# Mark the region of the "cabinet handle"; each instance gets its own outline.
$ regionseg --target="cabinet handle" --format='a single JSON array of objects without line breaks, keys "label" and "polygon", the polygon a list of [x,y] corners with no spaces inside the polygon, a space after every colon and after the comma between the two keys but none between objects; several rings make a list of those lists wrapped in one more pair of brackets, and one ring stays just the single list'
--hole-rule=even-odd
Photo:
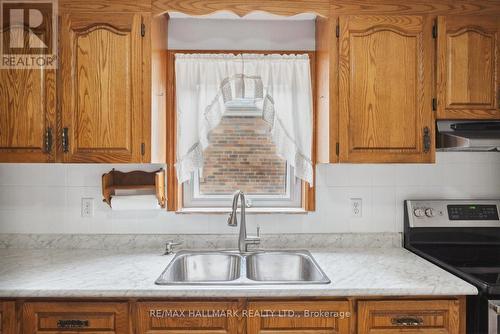
[{"label": "cabinet handle", "polygon": [[50,153],[52,149],[53,140],[52,133],[52,128],[50,127],[46,129],[44,147],[46,153]]},{"label": "cabinet handle", "polygon": [[65,153],[69,152],[69,142],[68,133],[68,129],[66,126],[62,131],[62,144],[63,152]]},{"label": "cabinet handle", "polygon": [[423,143],[424,153],[428,153],[430,150],[431,146],[431,142],[430,131],[429,127],[425,127],[423,130]]},{"label": "cabinet handle", "polygon": [[58,320],[57,324],[57,328],[65,329],[72,328],[85,328],[89,327],[89,321],[87,320]]},{"label": "cabinet handle", "polygon": [[391,323],[396,326],[403,326],[408,327],[419,326],[423,325],[424,322],[422,318],[416,317],[396,317],[391,319]]}]

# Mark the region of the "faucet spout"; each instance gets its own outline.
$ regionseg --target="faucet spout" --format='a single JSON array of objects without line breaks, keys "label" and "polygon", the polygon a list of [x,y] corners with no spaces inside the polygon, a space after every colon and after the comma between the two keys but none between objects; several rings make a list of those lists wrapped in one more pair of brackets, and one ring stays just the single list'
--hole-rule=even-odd
[{"label": "faucet spout", "polygon": [[260,244],[260,236],[258,235],[254,237],[248,237],[246,229],[246,202],[244,193],[240,189],[234,193],[232,207],[232,211],[229,216],[228,221],[228,225],[234,227],[238,227],[237,215],[238,201],[239,199],[241,203],[241,207],[240,226],[239,233],[238,246],[240,253],[248,253],[248,245],[256,245]]}]

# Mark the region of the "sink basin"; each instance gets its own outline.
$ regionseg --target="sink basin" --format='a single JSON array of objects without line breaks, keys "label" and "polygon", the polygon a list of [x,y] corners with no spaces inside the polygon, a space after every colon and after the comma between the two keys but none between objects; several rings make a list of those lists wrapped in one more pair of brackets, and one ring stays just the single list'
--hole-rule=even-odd
[{"label": "sink basin", "polygon": [[280,284],[327,284],[331,282],[308,251],[263,251],[247,254],[231,251],[205,251],[197,252],[181,251],[174,257],[160,277],[156,280],[156,284],[163,285],[247,285]]},{"label": "sink basin", "polygon": [[191,283],[206,284],[215,284],[223,282],[233,281],[240,278],[241,258],[238,254],[221,252],[179,252],[155,283],[160,284],[187,284]]},{"label": "sink basin", "polygon": [[247,257],[246,262],[247,277],[251,280],[262,282],[264,284],[269,284],[270,282],[281,283],[329,283],[330,281],[322,271],[309,252],[301,251],[295,252],[268,252],[252,254]]}]

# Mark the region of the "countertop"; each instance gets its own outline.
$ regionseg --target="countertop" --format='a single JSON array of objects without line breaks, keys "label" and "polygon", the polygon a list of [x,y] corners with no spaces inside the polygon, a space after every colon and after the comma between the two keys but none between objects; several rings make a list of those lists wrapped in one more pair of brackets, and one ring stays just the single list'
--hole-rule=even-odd
[{"label": "countertop", "polygon": [[477,294],[477,289],[473,286],[410,252],[402,248],[368,249],[339,248],[328,251],[312,252],[313,256],[333,283],[318,285],[269,285],[247,286],[158,286],[153,283],[163,271],[174,256],[160,256],[160,252],[142,251],[125,252],[121,251],[97,250],[34,249],[0,249],[0,298],[29,297],[76,297],[80,298],[107,297],[286,297],[315,296],[359,296],[468,295]]}]

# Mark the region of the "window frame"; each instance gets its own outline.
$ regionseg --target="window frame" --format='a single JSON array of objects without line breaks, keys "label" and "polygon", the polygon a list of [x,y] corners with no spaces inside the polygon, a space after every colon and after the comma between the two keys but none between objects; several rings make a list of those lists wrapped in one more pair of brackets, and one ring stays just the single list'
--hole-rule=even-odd
[{"label": "window frame", "polygon": [[[166,101],[166,110],[167,150],[166,154],[167,160],[167,211],[171,211],[179,213],[200,212],[205,212],[209,213],[218,212],[228,212],[228,207],[185,207],[184,202],[183,185],[178,183],[175,169],[176,155],[176,143],[177,139],[176,128],[175,81],[175,53],[205,54],[214,53],[231,53],[278,54],[284,55],[297,54],[309,54],[311,70],[311,80],[313,100],[313,126],[312,157],[313,167],[316,165],[316,152],[317,142],[316,133],[317,123],[315,89],[316,84],[315,80],[316,76],[316,51],[272,51],[268,50],[264,51],[260,50],[166,50],[166,70],[167,74]],[[280,213],[284,212],[291,213],[299,213],[315,211],[315,187],[303,181],[299,180],[301,189],[295,193],[300,194],[301,207],[265,207],[251,208],[247,211],[269,213],[273,212]],[[235,111],[230,111],[230,115],[234,115]],[[315,179],[315,167],[313,171]]]}]

